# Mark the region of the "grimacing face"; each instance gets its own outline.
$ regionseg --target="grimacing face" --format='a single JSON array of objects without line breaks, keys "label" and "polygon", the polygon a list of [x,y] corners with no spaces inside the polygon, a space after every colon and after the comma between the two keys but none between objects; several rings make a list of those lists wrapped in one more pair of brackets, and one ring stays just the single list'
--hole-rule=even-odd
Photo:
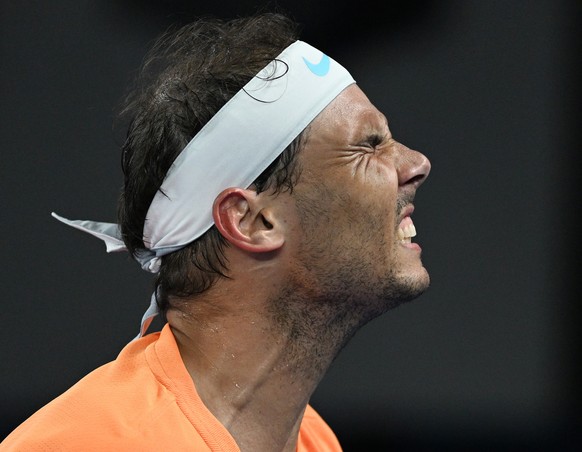
[{"label": "grimacing face", "polygon": [[299,156],[302,172],[293,193],[299,225],[293,238],[299,264],[294,271],[295,278],[317,297],[329,300],[344,300],[354,309],[361,308],[364,322],[403,302],[415,298],[429,286],[429,276],[421,261],[421,247],[410,239],[416,234],[411,215],[414,209],[413,200],[417,189],[430,173],[430,161],[422,154],[408,148],[393,138],[384,115],[375,108],[357,85],[350,85],[312,122],[305,147]]}]

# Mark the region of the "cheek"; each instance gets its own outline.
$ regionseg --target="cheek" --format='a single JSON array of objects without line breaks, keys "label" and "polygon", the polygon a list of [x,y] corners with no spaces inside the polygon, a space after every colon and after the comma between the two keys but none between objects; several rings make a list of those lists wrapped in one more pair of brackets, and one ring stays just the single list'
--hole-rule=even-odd
[{"label": "cheek", "polygon": [[356,154],[349,164],[354,182],[364,185],[382,185],[391,186],[396,190],[398,185],[398,176],[395,165],[392,158],[387,155],[382,155],[370,153]]},{"label": "cheek", "polygon": [[354,172],[353,182],[354,190],[359,194],[361,203],[373,211],[377,211],[386,215],[393,215],[396,210],[398,191],[398,175],[393,165],[389,164],[383,159],[373,157],[371,158],[363,159]]},{"label": "cheek", "polygon": [[320,172],[317,179],[313,172],[306,173],[302,183],[297,186],[295,192],[299,202],[298,207],[303,217],[309,218],[308,223],[319,228],[329,226],[347,232],[358,225],[358,233],[362,234],[361,225],[366,229],[366,233],[377,237],[377,233],[394,232],[397,205],[398,179],[395,169],[386,160],[367,155],[359,155],[357,159],[353,157],[332,169]]}]

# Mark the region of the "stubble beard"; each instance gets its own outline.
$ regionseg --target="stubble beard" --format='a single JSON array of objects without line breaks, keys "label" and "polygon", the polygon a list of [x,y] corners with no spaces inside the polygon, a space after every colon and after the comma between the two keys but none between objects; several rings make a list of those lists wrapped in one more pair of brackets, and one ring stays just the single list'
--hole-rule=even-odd
[{"label": "stubble beard", "polygon": [[[299,248],[297,264],[289,275],[286,285],[272,301],[273,314],[279,326],[292,341],[289,352],[297,362],[305,361],[304,376],[310,375],[314,378],[320,378],[340,351],[360,328],[371,320],[402,304],[418,297],[428,286],[428,274],[421,277],[416,274],[399,274],[397,257],[388,258],[397,254],[387,252],[400,244],[388,244],[383,232],[388,225],[379,223],[377,216],[364,219],[359,223],[367,226],[361,233],[366,240],[353,243],[330,229],[334,223],[322,216],[321,210],[304,202],[300,209],[306,239]],[[397,205],[398,212],[412,200],[404,197]],[[374,249],[373,255],[368,254]],[[350,237],[354,236],[351,230]]]},{"label": "stubble beard", "polygon": [[[336,310],[343,310],[354,318],[354,324],[361,326],[376,317],[404,303],[415,299],[427,289],[429,282],[428,274],[419,260],[412,268],[403,267],[401,244],[397,242],[388,242],[387,236],[396,238],[396,231],[402,210],[414,201],[414,192],[403,193],[396,201],[395,224],[387,224],[376,210],[364,209],[350,211],[350,199],[342,200],[341,195],[324,189],[318,204],[301,197],[297,199],[305,238],[299,250],[300,265],[305,271],[299,278],[295,278],[296,290],[300,292],[305,281],[309,281],[313,295],[320,303],[329,304]],[[344,222],[350,227],[335,228],[335,218],[322,216],[321,199],[330,203],[334,200],[346,205]],[[395,234],[386,236],[387,229],[392,229]]]},{"label": "stubble beard", "polygon": [[332,274],[324,275],[325,284],[318,282],[318,279],[302,276],[300,284],[296,275],[290,276],[287,283],[271,302],[273,318],[283,336],[288,338],[287,355],[300,377],[318,383],[335,358],[359,329],[372,320],[392,309],[419,296],[426,289],[425,285],[412,278],[402,278],[390,273],[381,280],[371,281],[365,267],[356,268],[341,267]]}]

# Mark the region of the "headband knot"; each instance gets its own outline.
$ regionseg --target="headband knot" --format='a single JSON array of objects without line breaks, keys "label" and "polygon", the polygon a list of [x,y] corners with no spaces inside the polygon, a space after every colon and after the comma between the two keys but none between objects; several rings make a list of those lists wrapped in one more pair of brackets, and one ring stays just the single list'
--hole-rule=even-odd
[{"label": "headband knot", "polygon": [[153,256],[152,258],[143,264],[142,265],[142,269],[152,273],[158,273],[160,269],[161,265],[161,257]]}]

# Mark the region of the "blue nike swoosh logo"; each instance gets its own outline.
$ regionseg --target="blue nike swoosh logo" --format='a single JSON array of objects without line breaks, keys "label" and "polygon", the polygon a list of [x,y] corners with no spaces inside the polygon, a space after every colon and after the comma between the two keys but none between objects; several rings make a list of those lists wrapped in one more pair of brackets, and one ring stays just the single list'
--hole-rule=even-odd
[{"label": "blue nike swoosh logo", "polygon": [[316,64],[311,62],[304,57],[303,58],[305,63],[308,68],[314,75],[322,77],[326,75],[329,71],[330,67],[330,59],[327,55],[323,54],[319,63]]}]

